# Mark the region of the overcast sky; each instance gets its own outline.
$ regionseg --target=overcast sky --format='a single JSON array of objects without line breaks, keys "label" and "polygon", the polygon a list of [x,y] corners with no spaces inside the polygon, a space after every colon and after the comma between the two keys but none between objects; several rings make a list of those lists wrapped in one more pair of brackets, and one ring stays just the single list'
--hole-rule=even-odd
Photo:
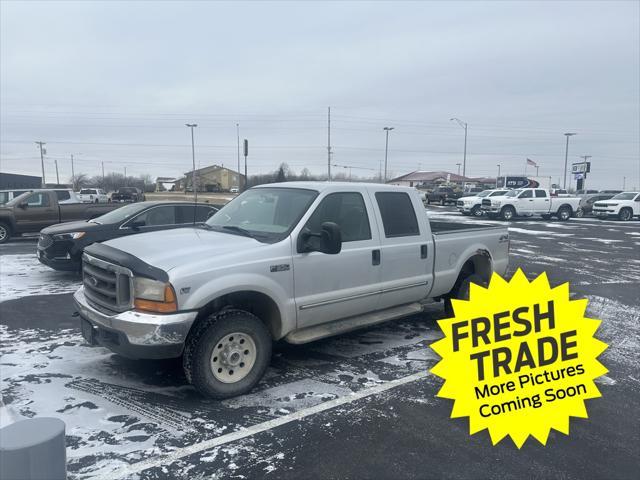
[{"label": "overcast sky", "polygon": [[580,155],[591,155],[592,169],[588,187],[615,188],[640,187],[640,2],[344,2],[305,3],[283,2],[10,2],[1,0],[1,124],[1,171],[40,175],[40,159],[34,141],[47,141],[46,180],[55,181],[54,162],[57,158],[62,182],[71,177],[70,154],[76,154],[75,173],[99,174],[102,160],[106,170],[157,176],[177,176],[191,167],[190,135],[183,123],[195,121],[196,161],[202,166],[215,163],[236,168],[236,123],[240,124],[240,137],[250,139],[249,173],[270,171],[286,161],[296,173],[306,166],[314,173],[327,172],[327,106],[332,108],[333,164],[352,167],[353,175],[376,176],[384,157],[384,126],[394,127],[389,140],[389,175],[398,175],[419,169],[456,171],[462,159],[464,130],[449,118],[457,117],[468,123],[467,176],[495,176],[499,163],[503,173],[523,174],[527,157],[538,163],[541,175],[562,176],[565,150],[565,132],[577,132],[570,142],[569,163],[580,161]]}]

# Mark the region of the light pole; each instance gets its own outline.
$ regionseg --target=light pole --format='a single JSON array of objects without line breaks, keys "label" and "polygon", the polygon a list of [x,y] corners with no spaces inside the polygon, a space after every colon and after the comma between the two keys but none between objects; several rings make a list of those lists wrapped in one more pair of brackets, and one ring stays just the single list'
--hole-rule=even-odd
[{"label": "light pole", "polygon": [[[192,155],[192,164],[193,168],[192,175],[192,186],[194,193],[194,200],[197,204],[197,196],[196,175],[195,160],[194,137],[194,128],[197,127],[197,124],[185,124],[191,131]],[[186,193],[186,181],[185,183],[185,195]]]},{"label": "light pole", "polygon": [[46,149],[44,148],[45,142],[39,141],[34,142],[38,145],[40,152],[41,159],[42,175],[42,180],[41,184],[42,188],[46,188],[45,172],[44,163],[44,159],[43,157],[46,152]]},{"label": "light pole", "polygon": [[239,123],[236,123],[237,137],[237,162],[238,184],[238,191],[239,193],[242,189],[241,183],[240,162],[240,146],[239,127]]},{"label": "light pole", "polygon": [[565,137],[566,135],[566,146],[565,155],[563,183],[563,189],[566,189],[567,163],[568,163],[568,154],[569,138],[572,136],[577,135],[577,133],[569,133],[564,133]]},{"label": "light pole", "polygon": [[498,188],[498,179],[500,176],[501,164],[497,164],[498,171],[496,181],[496,188]]},{"label": "light pole", "polygon": [[384,177],[384,183],[388,182],[387,181],[387,170],[388,150],[388,146],[389,132],[395,128],[393,127],[384,127],[383,129],[386,133],[385,152],[385,156]]},{"label": "light pole", "polygon": [[457,175],[460,176],[460,169],[461,163],[456,163],[457,167]]},{"label": "light pole", "polygon": [[450,119],[450,121],[454,121],[458,123],[460,127],[464,129],[464,142],[463,165],[463,169],[462,174],[465,178],[466,176],[466,159],[467,145],[467,141],[468,123],[464,122],[459,119],[454,117]]},{"label": "light pole", "polygon": [[56,185],[58,188],[60,184],[59,179],[59,175],[57,159],[55,159],[54,162],[55,162],[56,174]]}]

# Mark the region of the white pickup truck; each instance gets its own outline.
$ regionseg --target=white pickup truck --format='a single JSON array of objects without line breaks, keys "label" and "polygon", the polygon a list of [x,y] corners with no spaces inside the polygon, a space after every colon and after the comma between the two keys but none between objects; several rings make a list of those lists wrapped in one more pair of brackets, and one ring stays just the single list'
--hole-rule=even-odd
[{"label": "white pickup truck", "polygon": [[483,215],[481,204],[483,199],[492,197],[503,196],[510,190],[504,189],[491,189],[482,191],[474,195],[464,196],[457,200],[456,204],[458,211],[464,215],[481,216]]},{"label": "white pickup truck", "polygon": [[601,219],[610,218],[617,218],[623,221],[627,221],[631,220],[635,217],[640,217],[640,192],[622,192],[605,201],[599,201],[593,204],[592,213]]},{"label": "white pickup truck", "polygon": [[546,220],[554,216],[563,221],[569,220],[578,210],[580,203],[580,197],[564,197],[552,196],[549,190],[536,188],[524,188],[509,191],[502,196],[482,199],[482,210],[491,218],[500,218],[507,221],[517,217],[527,217],[539,215]]},{"label": "white pickup truck", "polygon": [[312,182],[293,182],[256,186],[239,195],[201,226],[128,236],[87,247],[83,258],[83,285],[74,295],[85,340],[132,358],[169,358],[182,356],[186,377],[203,394],[218,399],[245,393],[259,381],[269,364],[273,340],[300,344],[421,312],[426,301],[466,297],[470,282],[485,284],[493,272],[504,274],[508,265],[509,236],[507,227],[430,222],[416,189],[375,184]]},{"label": "white pickup truck", "polygon": [[109,198],[107,194],[104,190],[100,189],[92,188],[86,188],[80,190],[79,194],[78,194],[82,202],[87,203],[109,203]]}]

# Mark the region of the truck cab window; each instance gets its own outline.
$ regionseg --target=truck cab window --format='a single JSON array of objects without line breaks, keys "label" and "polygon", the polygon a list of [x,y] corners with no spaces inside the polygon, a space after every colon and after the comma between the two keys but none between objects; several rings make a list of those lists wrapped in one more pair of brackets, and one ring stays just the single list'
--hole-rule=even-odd
[{"label": "truck cab window", "polygon": [[546,198],[547,195],[545,190],[535,190],[535,194],[536,198]]},{"label": "truck cab window", "polygon": [[26,198],[26,202],[29,207],[45,207],[49,206],[49,198],[46,194],[40,193],[35,193]]},{"label": "truck cab window", "polygon": [[315,233],[320,232],[322,223],[327,222],[334,222],[340,227],[342,235],[342,241],[347,242],[365,240],[371,239],[371,231],[367,212],[365,204],[361,194],[353,192],[342,192],[327,195],[320,203],[305,225],[308,230]]},{"label": "truck cab window", "polygon": [[521,198],[532,198],[533,196],[533,191],[531,190],[526,190],[518,197]]},{"label": "truck cab window", "polygon": [[60,201],[69,200],[71,197],[69,191],[65,190],[57,190],[55,191],[58,201]]},{"label": "truck cab window", "polygon": [[408,194],[403,192],[377,192],[375,195],[377,203],[379,207],[386,237],[415,236],[420,234],[417,220],[411,200]]}]

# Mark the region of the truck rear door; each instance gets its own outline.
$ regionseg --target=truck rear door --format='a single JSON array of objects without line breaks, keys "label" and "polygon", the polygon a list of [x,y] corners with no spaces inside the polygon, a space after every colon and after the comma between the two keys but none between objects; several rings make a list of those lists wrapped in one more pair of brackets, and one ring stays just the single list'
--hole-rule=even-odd
[{"label": "truck rear door", "polygon": [[551,207],[550,198],[545,190],[541,189],[535,189],[534,205],[534,209],[535,213],[541,214],[545,214],[549,212]]},{"label": "truck rear door", "polygon": [[380,309],[417,301],[426,297],[433,281],[434,245],[425,210],[417,195],[411,195],[407,192],[378,189],[374,187],[370,191],[372,202],[377,206],[375,210],[380,239],[381,294],[378,305]]},{"label": "truck rear door", "polygon": [[363,187],[357,187],[352,191],[345,191],[329,193],[322,198],[304,224],[302,230],[307,229],[313,233],[321,232],[322,222],[335,222],[340,226],[342,237],[342,248],[340,253],[332,255],[315,251],[301,253],[297,251],[297,235],[293,239],[293,263],[298,329],[338,319],[366,313],[377,309],[380,288],[379,241],[378,233],[371,203]]}]

